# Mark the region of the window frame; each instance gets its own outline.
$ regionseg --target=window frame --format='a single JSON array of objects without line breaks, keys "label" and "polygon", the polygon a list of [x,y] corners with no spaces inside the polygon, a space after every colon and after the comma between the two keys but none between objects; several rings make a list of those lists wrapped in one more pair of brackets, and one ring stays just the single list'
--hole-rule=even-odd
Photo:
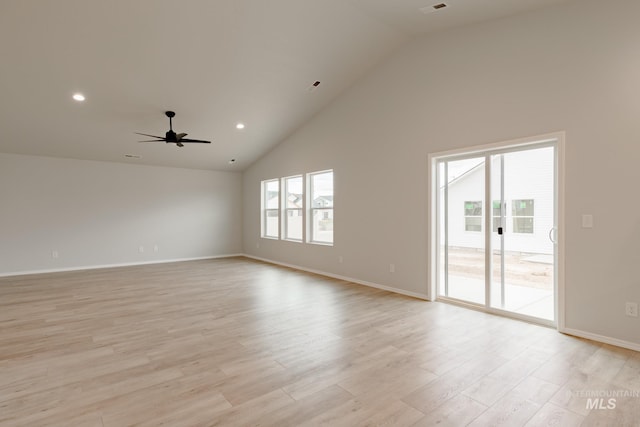
[{"label": "window frame", "polygon": [[[334,183],[335,174],[333,169],[329,169],[308,173],[306,174],[307,188],[307,238],[306,242],[312,244],[329,246],[333,246],[335,241],[334,234],[335,214],[335,181]],[[314,180],[314,176],[328,174],[332,174],[332,180],[331,193],[332,201],[330,207],[315,207],[313,202],[315,198]],[[331,211],[330,220],[331,218],[331,241],[323,240],[317,240],[314,231],[314,218],[317,212],[324,212]]]},{"label": "window frame", "polygon": [[[280,239],[280,203],[281,187],[279,178],[275,178],[261,181],[261,238],[276,240]],[[271,208],[267,207],[269,201],[267,200],[268,194],[268,188],[271,183],[277,183],[277,195],[276,208]],[[276,212],[275,216],[277,219],[276,223],[277,227],[277,230],[275,235],[268,234],[268,222],[269,214],[274,212]]]},{"label": "window frame", "polygon": [[[516,234],[527,235],[535,235],[535,199],[530,199],[513,199],[512,202],[511,216],[512,218],[512,233]],[[531,201],[531,205],[532,215],[516,215],[516,203],[528,202]],[[531,220],[531,231],[516,231],[520,228],[516,226],[516,221],[520,219],[528,219],[529,217]]]},{"label": "window frame", "polygon": [[[474,201],[476,200],[468,201],[463,201],[464,205],[463,218],[464,216],[464,231],[474,233],[482,232],[483,205],[483,201]],[[467,220],[471,218],[480,218],[479,229],[477,230],[469,230]],[[479,205],[480,211],[480,215],[467,215],[467,204],[472,203],[475,205],[475,210]]]},{"label": "window frame", "polygon": [[[305,206],[305,184],[303,174],[286,177],[282,177],[281,182],[282,194],[285,196],[281,198],[283,216],[282,217],[281,231],[282,229],[282,240],[285,240],[295,242],[304,242],[305,222],[304,210]],[[288,208],[289,198],[289,181],[300,178],[300,186],[301,192],[300,196],[301,204],[300,208]],[[295,238],[289,237],[289,221],[290,213],[294,212],[297,211],[301,219],[300,232],[300,238]]]}]

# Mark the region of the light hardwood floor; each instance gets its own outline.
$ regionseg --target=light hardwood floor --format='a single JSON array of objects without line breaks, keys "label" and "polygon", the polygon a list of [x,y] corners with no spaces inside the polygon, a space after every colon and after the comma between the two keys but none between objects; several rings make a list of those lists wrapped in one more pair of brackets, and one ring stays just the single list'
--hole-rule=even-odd
[{"label": "light hardwood floor", "polygon": [[615,409],[587,409],[586,392],[625,390],[640,393],[640,353],[566,336],[550,329],[440,303],[430,303],[379,290],[240,258],[217,260],[17,277],[0,279],[0,426],[9,426],[309,426],[365,426],[492,425],[517,426],[640,425],[640,397],[617,397]]}]

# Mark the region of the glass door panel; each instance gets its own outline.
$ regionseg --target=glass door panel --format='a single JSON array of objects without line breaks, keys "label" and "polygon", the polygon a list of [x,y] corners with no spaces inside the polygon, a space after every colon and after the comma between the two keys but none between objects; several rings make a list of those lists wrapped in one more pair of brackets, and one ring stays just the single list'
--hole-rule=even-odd
[{"label": "glass door panel", "polygon": [[[501,222],[504,226],[502,234],[494,232],[491,240],[494,254],[498,254],[498,260],[493,263],[491,294],[491,306],[521,314],[554,321],[555,306],[554,301],[555,219],[555,154],[553,146],[513,152],[492,156],[492,165],[498,162],[503,167],[496,167],[500,172],[501,185],[492,185],[492,198],[502,200]],[[492,177],[497,176],[492,170]],[[494,193],[494,188],[500,189]]]},{"label": "glass door panel", "polygon": [[440,162],[438,167],[439,189],[439,215],[443,220],[439,222],[439,289],[439,295],[485,306],[485,208],[485,156],[457,160],[448,160]]}]

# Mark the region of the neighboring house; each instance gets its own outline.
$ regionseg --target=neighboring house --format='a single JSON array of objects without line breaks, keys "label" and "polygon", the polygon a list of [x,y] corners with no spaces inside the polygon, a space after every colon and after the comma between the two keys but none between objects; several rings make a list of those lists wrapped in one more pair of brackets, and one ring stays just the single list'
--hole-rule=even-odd
[{"label": "neighboring house", "polygon": [[[511,153],[506,157],[504,180],[505,185],[504,206],[505,216],[503,225],[505,234],[505,251],[540,254],[553,254],[553,245],[550,239],[553,226],[553,157],[545,150],[533,150],[525,154]],[[450,175],[448,198],[449,202],[448,222],[449,226],[448,240],[451,247],[484,248],[484,219],[486,214],[484,207],[484,168],[481,162],[454,177]],[[492,237],[494,248],[499,249],[499,241],[497,227],[501,225],[500,212],[500,189],[498,184],[492,188]],[[493,160],[492,170],[499,171],[500,164],[497,158]]]},{"label": "neighboring house", "polygon": [[329,195],[325,196],[320,196],[316,198],[313,202],[313,206],[314,208],[318,208],[333,207],[333,197],[332,195]]},{"label": "neighboring house", "polygon": [[267,191],[266,198],[265,208],[270,209],[278,209],[279,207],[279,191]]},{"label": "neighboring house", "polygon": [[[288,193],[286,209],[295,209],[303,207],[303,194]],[[329,208],[333,207],[333,196],[319,196],[312,202],[312,207],[317,208]],[[278,208],[279,194],[277,191],[271,192],[267,192],[267,201],[266,206],[269,208]]]},{"label": "neighboring house", "polygon": [[[303,217],[301,211],[303,208],[304,195],[296,193],[289,193],[286,199],[286,212],[282,213],[288,217],[285,224],[285,239],[301,239],[302,235]],[[333,230],[333,195],[319,196],[312,201],[312,208],[320,208],[319,213],[316,232],[328,231]],[[276,209],[280,209],[279,202],[279,191],[267,191],[266,198],[266,209],[271,209],[272,214],[267,216],[267,229],[273,230],[277,233],[279,220]],[[324,211],[321,208],[329,208]]]},{"label": "neighboring house", "polygon": [[289,194],[287,198],[287,206],[285,206],[289,209],[302,209],[303,207],[303,198],[302,194],[298,194],[290,193]]}]

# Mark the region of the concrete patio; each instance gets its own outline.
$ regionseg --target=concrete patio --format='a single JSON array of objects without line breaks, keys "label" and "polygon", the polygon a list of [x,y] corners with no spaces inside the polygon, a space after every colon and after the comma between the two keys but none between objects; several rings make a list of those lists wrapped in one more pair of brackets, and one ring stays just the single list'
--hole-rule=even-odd
[{"label": "concrete patio", "polygon": [[[490,295],[492,307],[506,310],[547,320],[554,320],[554,314],[553,257],[547,254],[532,254],[506,253],[505,258],[505,268],[504,305],[502,305],[500,279],[500,255],[494,255],[493,264],[493,282]],[[449,266],[448,297],[479,304],[485,304],[485,264],[484,251],[464,248],[449,248]],[[440,288],[440,294],[444,294],[444,289]]]}]

